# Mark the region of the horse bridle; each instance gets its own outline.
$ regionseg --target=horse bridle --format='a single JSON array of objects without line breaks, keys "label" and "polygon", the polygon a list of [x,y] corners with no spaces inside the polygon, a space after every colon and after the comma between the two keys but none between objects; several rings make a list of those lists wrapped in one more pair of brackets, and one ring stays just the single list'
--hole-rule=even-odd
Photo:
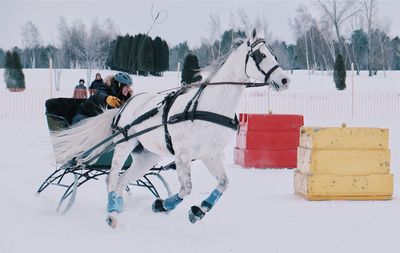
[{"label": "horse bridle", "polygon": [[265,72],[260,66],[261,63],[266,56],[261,52],[259,47],[257,50],[253,50],[258,44],[262,43],[270,50],[268,46],[267,45],[265,40],[260,38],[250,44],[250,40],[247,41],[247,46],[251,48],[250,49],[247,54],[246,56],[245,65],[245,73],[248,78],[249,76],[247,73],[247,64],[250,57],[253,59],[258,70],[264,75],[265,79],[264,78],[264,83],[267,84],[271,74],[278,68],[279,68],[279,65],[277,64],[271,68],[268,72]]}]

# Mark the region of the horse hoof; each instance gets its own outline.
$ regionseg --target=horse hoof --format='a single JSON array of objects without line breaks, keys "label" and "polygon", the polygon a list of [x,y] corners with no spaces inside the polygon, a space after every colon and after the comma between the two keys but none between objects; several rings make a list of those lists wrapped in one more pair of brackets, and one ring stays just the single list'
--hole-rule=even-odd
[{"label": "horse hoof", "polygon": [[189,211],[189,221],[194,224],[195,223],[200,220],[205,216],[205,212],[202,211],[200,207],[196,206],[192,206],[190,210]]},{"label": "horse hoof", "polygon": [[116,217],[114,217],[110,215],[108,217],[107,215],[106,221],[109,226],[114,229],[115,229],[117,225],[117,221]]},{"label": "horse hoof", "polygon": [[163,212],[167,212],[167,211],[164,207],[164,200],[160,199],[156,199],[152,206],[152,208],[153,212],[158,213]]}]

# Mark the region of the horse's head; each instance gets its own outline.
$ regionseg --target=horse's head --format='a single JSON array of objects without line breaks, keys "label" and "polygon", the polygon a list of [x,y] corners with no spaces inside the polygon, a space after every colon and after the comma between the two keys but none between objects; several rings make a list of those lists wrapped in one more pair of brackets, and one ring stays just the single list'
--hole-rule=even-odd
[{"label": "horse's head", "polygon": [[266,43],[265,39],[257,35],[256,29],[253,29],[250,37],[247,41],[247,52],[245,66],[245,72],[247,76],[253,78],[257,80],[264,80],[265,83],[269,83],[274,90],[280,91],[288,88],[289,82],[290,84],[290,79],[279,66],[276,58],[273,53],[271,49]]}]

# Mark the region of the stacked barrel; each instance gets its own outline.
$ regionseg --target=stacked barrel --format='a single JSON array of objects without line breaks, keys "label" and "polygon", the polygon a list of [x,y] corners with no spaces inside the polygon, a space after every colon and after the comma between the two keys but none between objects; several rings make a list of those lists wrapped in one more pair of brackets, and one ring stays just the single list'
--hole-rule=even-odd
[{"label": "stacked barrel", "polygon": [[239,114],[240,129],[237,135],[236,146],[234,149],[234,159],[235,163],[245,168],[295,168],[297,161],[297,150],[299,143],[300,129],[303,125],[303,115],[257,114]]},{"label": "stacked barrel", "polygon": [[330,200],[335,199],[358,200],[380,200],[391,199],[393,191],[393,176],[390,172],[390,151],[388,147],[389,132],[388,129],[373,128],[313,128],[303,127],[301,130],[300,141],[300,145],[298,149],[298,156],[297,169],[294,176],[294,189],[297,194],[309,200]]}]

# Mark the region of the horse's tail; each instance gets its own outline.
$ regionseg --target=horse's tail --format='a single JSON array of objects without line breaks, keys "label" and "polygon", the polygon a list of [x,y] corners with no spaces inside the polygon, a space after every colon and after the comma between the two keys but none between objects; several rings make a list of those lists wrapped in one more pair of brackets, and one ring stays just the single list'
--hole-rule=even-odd
[{"label": "horse's tail", "polygon": [[[98,116],[89,118],[65,130],[59,131],[52,134],[52,141],[57,163],[64,163],[81,154],[108,137],[112,134],[111,126],[114,116],[118,113],[119,109],[113,109],[111,110],[106,110]],[[111,140],[100,147],[96,149],[88,156],[83,160],[87,160],[103,151],[106,146],[110,144],[113,140]]]}]

